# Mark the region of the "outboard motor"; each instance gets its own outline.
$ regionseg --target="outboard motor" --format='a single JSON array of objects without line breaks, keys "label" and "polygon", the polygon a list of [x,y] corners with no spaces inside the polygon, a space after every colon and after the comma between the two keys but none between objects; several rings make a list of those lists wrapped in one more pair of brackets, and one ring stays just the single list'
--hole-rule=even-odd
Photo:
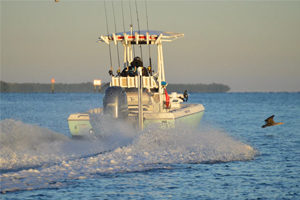
[{"label": "outboard motor", "polygon": [[120,87],[108,87],[105,92],[105,95],[103,100],[103,104],[104,114],[106,114],[112,116],[113,118],[120,119],[126,119],[128,116],[128,108],[127,97],[126,93],[124,89]]}]

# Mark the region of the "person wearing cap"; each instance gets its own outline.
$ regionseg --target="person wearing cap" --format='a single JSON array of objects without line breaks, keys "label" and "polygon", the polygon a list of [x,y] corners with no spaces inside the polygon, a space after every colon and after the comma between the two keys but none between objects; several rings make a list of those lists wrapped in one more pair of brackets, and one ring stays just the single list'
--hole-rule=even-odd
[{"label": "person wearing cap", "polygon": [[142,67],[143,66],[143,62],[142,62],[140,57],[135,57],[131,63],[131,67],[130,65],[129,70],[128,72],[129,76],[136,76],[137,74],[137,69],[138,67]]}]

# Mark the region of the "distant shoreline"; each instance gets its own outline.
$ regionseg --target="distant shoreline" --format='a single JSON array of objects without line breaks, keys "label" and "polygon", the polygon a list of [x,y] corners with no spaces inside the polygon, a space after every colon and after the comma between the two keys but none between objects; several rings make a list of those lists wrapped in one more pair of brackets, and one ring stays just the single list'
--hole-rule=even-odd
[{"label": "distant shoreline", "polygon": [[[0,92],[3,93],[51,93],[51,84],[41,83],[12,83],[0,81]],[[168,92],[182,92],[186,90],[189,92],[199,93],[203,92],[207,93],[217,93],[228,92],[230,89],[230,87],[226,85],[217,83],[207,84],[175,84],[169,83],[167,87]],[[103,93],[110,83],[104,83],[100,90],[97,86],[96,92],[92,82],[87,82],[85,83],[72,83],[74,84],[56,83],[54,86],[54,92],[57,93],[82,93],[80,92],[91,93],[98,92]]]}]

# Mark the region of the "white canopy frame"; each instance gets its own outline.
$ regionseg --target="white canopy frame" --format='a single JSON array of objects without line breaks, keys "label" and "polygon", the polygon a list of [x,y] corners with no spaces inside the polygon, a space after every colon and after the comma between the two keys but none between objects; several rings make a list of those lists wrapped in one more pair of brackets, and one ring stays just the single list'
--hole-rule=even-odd
[{"label": "white canopy frame", "polygon": [[[99,42],[104,42],[109,45],[109,42],[113,42],[116,46],[118,41],[119,42],[123,44],[124,50],[124,64],[128,64],[133,60],[132,53],[132,45],[157,45],[158,49],[158,51],[162,51],[162,50],[161,46],[162,42],[170,42],[184,36],[184,34],[180,33],[167,32],[157,31],[128,31],[130,32],[111,33],[113,34],[105,35],[101,35],[99,39]],[[163,58],[162,53],[159,53],[161,59],[157,59],[163,62]],[[158,68],[160,66],[159,62],[158,64]],[[162,70],[164,71],[163,67]]]},{"label": "white canopy frame", "polygon": [[162,43],[165,42],[170,42],[183,37],[185,35],[182,33],[165,32],[159,31],[141,31],[132,31],[126,32],[114,33],[107,35],[101,35],[98,41],[108,44],[112,41],[116,46],[118,42],[122,43],[124,52],[123,57],[123,66],[126,67],[132,62],[133,58],[133,50],[132,45],[157,45],[157,79],[159,86],[158,88],[160,96],[160,110],[163,110],[163,99],[162,94],[163,96],[164,91],[162,87],[162,82],[165,81],[165,74],[164,61]]}]

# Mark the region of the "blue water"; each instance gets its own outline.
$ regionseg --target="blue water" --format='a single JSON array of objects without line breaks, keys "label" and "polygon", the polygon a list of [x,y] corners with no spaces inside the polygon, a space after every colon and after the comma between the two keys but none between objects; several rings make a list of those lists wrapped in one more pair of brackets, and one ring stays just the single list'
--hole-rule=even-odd
[{"label": "blue water", "polygon": [[[68,114],[84,111],[102,105],[102,94],[96,94],[6,94],[2,93],[0,105],[1,110],[0,157],[1,199],[165,199],[300,199],[300,93],[209,93],[191,94],[189,100],[194,103],[203,103],[206,109],[204,116],[197,130],[190,130],[186,127],[163,131],[154,129],[147,130],[143,133],[137,133],[125,124],[106,123],[105,134],[112,135],[102,142],[94,138],[83,141],[70,139],[67,121]],[[283,125],[261,129],[264,119],[274,114],[276,121],[284,122]]]}]

